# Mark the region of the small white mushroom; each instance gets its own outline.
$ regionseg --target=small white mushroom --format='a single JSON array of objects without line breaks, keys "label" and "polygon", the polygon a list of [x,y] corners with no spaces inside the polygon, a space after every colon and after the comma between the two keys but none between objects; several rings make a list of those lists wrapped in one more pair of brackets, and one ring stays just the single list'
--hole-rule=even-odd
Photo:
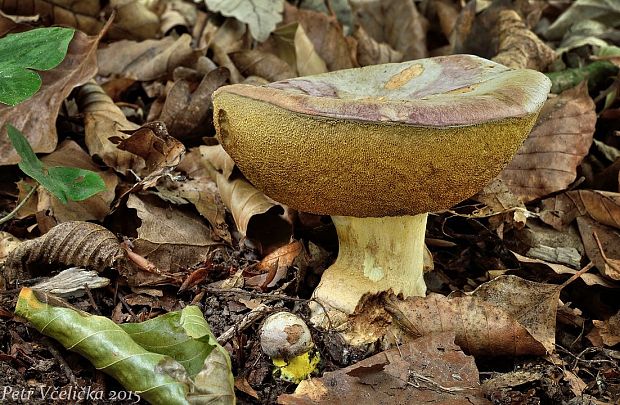
[{"label": "small white mushroom", "polygon": [[313,346],[312,338],[309,330],[306,324],[300,317],[288,312],[278,312],[267,317],[260,331],[260,337],[261,347],[264,353],[273,359],[280,359],[289,360],[308,352]]}]

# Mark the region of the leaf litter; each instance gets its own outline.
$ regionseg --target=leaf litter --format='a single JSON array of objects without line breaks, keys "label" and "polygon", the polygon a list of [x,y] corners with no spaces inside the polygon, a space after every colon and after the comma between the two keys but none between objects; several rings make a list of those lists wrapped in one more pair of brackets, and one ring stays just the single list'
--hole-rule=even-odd
[{"label": "leaf litter", "polygon": [[[198,377],[199,363],[192,365],[192,384],[180,373],[177,380],[198,404],[214,396],[229,404],[234,381],[238,403],[322,403],[334,401],[477,403],[571,403],[580,398],[593,404],[620,400],[618,302],[614,299],[620,276],[618,149],[618,69],[613,63],[613,47],[618,45],[618,8],[608,0],[518,2],[431,0],[418,2],[352,1],[144,2],[140,1],[78,2],[29,0],[21,2],[1,1],[3,33],[59,23],[76,29],[67,58],[56,68],[41,73],[42,89],[31,99],[13,108],[0,107],[2,122],[16,125],[47,164],[79,167],[101,173],[107,190],[87,200],[63,205],[41,188],[4,227],[0,245],[4,290],[0,297],[1,381],[27,388],[29,381],[51,386],[92,385],[108,391],[122,387],[64,349],[54,347],[13,315],[19,287],[57,281],[52,276],[74,265],[93,270],[108,283],[82,285],[82,278],[65,278],[72,305],[116,322],[156,321],[175,326],[157,315],[179,316],[180,307],[196,304],[212,331],[199,335],[187,325],[185,336],[201,336],[212,348],[218,334],[225,344],[212,360],[213,368]],[[213,137],[211,98],[216,88],[229,83],[261,83],[349,68],[455,53],[474,53],[514,67],[528,67],[549,74],[556,91],[548,99],[531,134],[507,168],[479,196],[428,218],[427,243],[434,262],[425,266],[429,296],[404,300],[383,297],[368,301],[368,309],[357,314],[369,333],[390,331],[384,344],[362,350],[346,346],[334,331],[311,330],[322,359],[318,374],[296,386],[277,380],[256,339],[262,318],[271,311],[286,309],[307,318],[312,291],[337,253],[336,233],[329,218],[297,212],[270,199],[250,184]],[[1,210],[8,213],[35,185],[16,170],[17,157],[9,143],[0,140]],[[164,363],[164,374],[182,370],[173,363]],[[580,267],[590,271],[577,280]]]}]

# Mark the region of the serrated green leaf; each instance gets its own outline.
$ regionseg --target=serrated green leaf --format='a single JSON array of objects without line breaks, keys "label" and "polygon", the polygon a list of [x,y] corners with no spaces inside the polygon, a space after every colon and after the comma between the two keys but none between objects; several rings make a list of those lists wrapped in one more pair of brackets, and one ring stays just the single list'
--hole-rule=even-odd
[{"label": "serrated green leaf", "polygon": [[66,306],[63,302],[51,296],[25,287],[20,293],[15,311],[16,314],[26,319],[40,332],[57,340],[66,348],[76,352],[87,358],[96,368],[110,375],[121,383],[127,390],[134,391],[153,404],[188,405],[186,397],[189,388],[187,374],[181,365],[168,356],[147,351],[133,340],[121,327],[106,317],[92,315]]},{"label": "serrated green leaf", "polygon": [[34,29],[26,32],[10,34],[0,40],[0,102],[13,106],[31,97],[41,87],[41,78],[37,73],[29,69],[42,70],[49,70],[59,65],[65,58],[69,44],[74,35],[75,29],[56,27]]},{"label": "serrated green leaf", "polygon": [[25,137],[14,127],[8,123],[8,134],[11,141],[20,156],[21,160],[18,164],[19,168],[26,174],[38,182],[63,203],[67,203],[68,200],[77,201],[82,201],[106,189],[104,181],[97,173],[84,169],[68,167],[47,167],[39,160]]}]

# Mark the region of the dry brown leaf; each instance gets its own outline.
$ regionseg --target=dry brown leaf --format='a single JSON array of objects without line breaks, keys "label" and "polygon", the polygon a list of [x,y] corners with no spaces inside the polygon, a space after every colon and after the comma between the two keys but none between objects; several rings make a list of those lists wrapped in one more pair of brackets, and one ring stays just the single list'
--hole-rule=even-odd
[{"label": "dry brown leaf", "polygon": [[[130,195],[126,206],[135,209],[141,221],[141,226],[137,229],[138,237],[133,243],[134,247],[133,251],[149,260],[161,271],[167,273],[174,273],[192,266],[205,260],[215,243],[210,237],[211,231],[198,216],[163,204],[155,198],[141,199],[134,195]],[[160,275],[149,273],[150,277],[143,276],[153,282],[153,278],[160,281],[165,277]]]},{"label": "dry brown leaf", "polygon": [[[97,220],[101,221],[110,213],[110,206],[115,197],[115,189],[118,183],[118,177],[109,171],[102,171],[81,148],[76,142],[67,140],[62,143],[57,150],[41,159],[47,166],[58,166],[75,167],[96,172],[104,181],[106,189],[83,201],[70,201],[63,203],[52,195],[49,191],[41,187],[37,189],[38,203],[32,204],[18,212],[19,217],[33,215],[40,211],[49,211],[56,222]],[[20,201],[28,191],[20,189]]]},{"label": "dry brown leaf", "polygon": [[502,10],[499,14],[499,18],[497,22],[499,34],[499,46],[498,53],[492,60],[496,62],[515,69],[527,68],[542,71],[546,70],[547,66],[555,60],[556,56],[554,50],[549,47],[535,34],[528,28],[516,11],[512,10]]},{"label": "dry brown leaf", "polygon": [[296,58],[296,66],[298,75],[303,76],[314,75],[329,72],[325,62],[317,52],[314,45],[308,37],[301,23],[297,27],[294,38],[294,43]]},{"label": "dry brown leaf", "polygon": [[115,235],[104,227],[93,223],[77,221],[70,221],[57,225],[41,237],[23,242],[9,254],[5,263],[3,277],[10,283],[17,279],[29,278],[45,275],[43,271],[49,269],[49,265],[64,267],[75,266],[91,268],[99,272],[114,266],[118,268],[125,256]]},{"label": "dry brown leaf", "polygon": [[356,21],[376,42],[389,44],[394,49],[402,53],[404,61],[428,57],[428,51],[426,47],[426,34],[428,23],[424,17],[418,12],[414,2],[397,0],[351,0],[351,5]]},{"label": "dry brown leaf", "polygon": [[242,75],[247,76],[258,76],[264,78],[270,82],[282,80],[295,77],[295,73],[287,63],[274,54],[258,50],[241,50],[241,51],[230,53],[229,56]]},{"label": "dry brown leaf", "polygon": [[98,19],[101,9],[100,4],[100,0],[84,0],[77,2],[73,0],[0,0],[0,9],[7,14],[26,16],[32,15],[36,15],[45,20],[57,25],[64,25],[74,27],[87,34],[93,35],[100,32],[104,24]]},{"label": "dry brown leaf", "polygon": [[[345,38],[340,25],[335,17],[310,10],[298,9],[286,2],[284,10],[284,17],[283,24],[289,24],[297,21],[312,44],[314,49],[318,55],[325,63],[329,71],[351,68],[356,66],[356,61],[352,59],[355,51],[352,52],[349,44]],[[297,30],[295,35],[296,51],[299,43],[303,40],[299,38],[300,35]],[[297,53],[297,57],[303,57],[303,53],[308,53],[310,49],[307,45],[303,45],[306,51],[302,53]],[[297,67],[300,61],[298,59]]]},{"label": "dry brown leaf", "polygon": [[477,369],[473,358],[465,355],[454,343],[454,335],[450,333],[440,333],[426,336],[390,350],[376,354],[351,366],[334,371],[325,373],[323,377],[302,381],[293,394],[283,394],[278,397],[278,404],[293,405],[320,404],[328,403],[339,404],[449,404],[453,405],[490,404],[484,397],[480,388]]},{"label": "dry brown leaf", "polygon": [[[97,71],[96,52],[99,37],[89,37],[80,32],[76,32],[68,48],[67,56],[59,66],[51,70],[40,72],[42,83],[40,90],[31,98],[13,108],[5,105],[0,105],[0,122],[10,123],[23,133],[36,153],[51,153],[57,146],[56,120],[62,103],[74,87],[81,85],[91,79]],[[3,127],[0,133],[0,166],[16,164],[19,158],[6,133],[6,126]]]},{"label": "dry brown leaf", "polygon": [[264,290],[265,289],[275,287],[287,274],[288,269],[299,255],[302,251],[303,245],[298,241],[294,241],[277,249],[266,256],[253,268],[247,269],[245,273],[252,274],[261,273],[252,277],[246,278],[246,285],[254,287],[259,287]]},{"label": "dry brown leaf", "polygon": [[207,73],[197,85],[187,80],[177,80],[168,93],[159,119],[164,122],[171,135],[180,140],[195,139],[211,131],[213,127],[212,118],[212,93],[229,79],[229,73],[227,69],[220,67]]},{"label": "dry brown leaf", "polygon": [[158,40],[151,39],[139,42],[128,40],[124,40],[112,43],[106,47],[99,49],[97,53],[99,66],[99,74],[103,76],[115,75],[140,81],[147,81],[159,79],[171,74],[176,67],[180,66],[193,67],[200,56],[204,54],[204,50],[194,50],[191,46],[192,39],[190,35],[184,34],[177,38],[168,36]]},{"label": "dry brown leaf", "polygon": [[513,159],[498,177],[505,181],[511,191],[525,202],[539,198],[554,192],[566,189],[576,178],[576,169],[588,152],[591,144],[596,122],[595,106],[588,94],[586,84],[581,84],[573,89],[567,90],[557,97],[549,99],[543,106],[539,118],[532,131]]},{"label": "dry brown leaf", "polygon": [[105,93],[102,88],[95,83],[91,82],[81,87],[77,98],[80,111],[84,114],[85,128],[85,142],[91,156],[97,156],[109,167],[125,175],[131,171],[141,176],[146,166],[143,159],[133,154],[120,150],[109,139],[113,137],[122,138],[128,137],[122,130],[137,130],[140,126],[129,121],[122,112]]},{"label": "dry brown leaf", "polygon": [[243,177],[231,176],[235,163],[219,144],[212,146],[202,146],[198,149],[202,160],[192,159],[179,166],[179,170],[184,171],[194,178],[198,178],[207,176],[217,184],[217,188],[224,204],[232,214],[238,230],[241,234],[260,243],[263,254],[267,254],[274,249],[288,243],[292,234],[292,228],[291,221],[287,214],[288,208],[270,199],[252,185]]},{"label": "dry brown leaf", "polygon": [[21,242],[21,240],[17,238],[13,235],[9,233],[4,231],[0,231],[0,266],[3,265],[6,259],[10,252],[14,250]]},{"label": "dry brown leaf", "polygon": [[116,10],[116,15],[114,23],[110,30],[109,34],[110,38],[119,39],[123,38],[141,40],[153,38],[157,37],[160,31],[160,23],[158,15],[156,14],[147,7],[146,2],[131,0],[110,0],[109,8]]},{"label": "dry brown leaf", "polygon": [[522,201],[510,191],[505,183],[500,178],[496,178],[488,184],[477,194],[472,198],[485,204],[485,208],[478,210],[474,213],[486,216],[491,216],[490,220],[492,225],[497,228],[502,224],[507,223],[514,224],[518,229],[522,229],[525,225],[529,215],[528,211]]},{"label": "dry brown leaf", "polygon": [[620,232],[616,229],[611,228],[601,224],[585,216],[581,216],[577,218],[577,222],[584,246],[588,257],[603,275],[614,280],[620,280]]},{"label": "dry brown leaf", "polygon": [[213,60],[220,66],[227,68],[230,72],[230,80],[233,84],[243,82],[243,77],[234,64],[228,55],[234,52],[249,48],[245,43],[246,40],[247,26],[234,18],[227,18],[222,25],[216,26],[213,22],[209,21],[201,35],[199,46],[208,48],[213,51]]},{"label": "dry brown leaf", "polygon": [[540,215],[541,220],[558,230],[563,230],[577,217],[586,215],[600,223],[620,230],[620,193],[592,190],[574,190],[568,191],[559,195],[543,200]]},{"label": "dry brown leaf", "polygon": [[[577,273],[577,271],[564,265],[553,263],[520,255],[518,253],[512,252],[519,262],[529,264],[539,264],[547,267],[557,274],[568,274],[573,275]],[[597,285],[609,288],[619,288],[620,285],[615,284],[596,274],[587,273],[580,276],[581,278],[587,286]]]},{"label": "dry brown leaf", "polygon": [[450,39],[456,25],[457,20],[459,16],[459,12],[456,5],[452,1],[448,0],[435,0],[432,4],[434,8],[437,15],[442,32],[447,39]]},{"label": "dry brown leaf", "polygon": [[[494,304],[473,296],[449,298],[435,294],[431,294],[424,298],[415,297],[400,301],[394,302],[386,309],[395,316],[395,320],[402,330],[414,337],[423,336],[431,333],[453,331],[456,336],[456,343],[467,352],[475,356],[511,357],[525,355],[543,355],[546,351],[545,346],[534,338],[514,317]],[[553,336],[546,336],[545,340],[553,339]],[[496,279],[512,276],[501,276]]]},{"label": "dry brown leaf", "polygon": [[353,34],[354,38],[358,41],[357,52],[356,56],[360,66],[364,66],[387,63],[395,63],[403,61],[403,54],[385,43],[379,42],[368,35],[364,29],[360,26]]},{"label": "dry brown leaf", "polygon": [[170,0],[164,3],[164,9],[161,13],[160,20],[161,20],[160,31],[164,35],[174,30],[184,30],[184,32],[191,32],[192,28],[195,24],[198,17],[198,10],[196,4],[189,3],[181,0]]},{"label": "dry brown leaf", "polygon": [[593,344],[599,346],[595,343],[599,340],[606,346],[614,346],[620,343],[620,313],[617,313],[604,321],[597,320],[593,320],[594,328],[587,336]]}]

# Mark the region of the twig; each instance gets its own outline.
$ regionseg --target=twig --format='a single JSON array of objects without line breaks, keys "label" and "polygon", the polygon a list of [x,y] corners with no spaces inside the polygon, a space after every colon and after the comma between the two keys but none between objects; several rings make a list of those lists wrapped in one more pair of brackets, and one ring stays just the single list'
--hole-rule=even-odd
[{"label": "twig", "polygon": [[239,323],[233,326],[221,334],[217,339],[218,343],[221,345],[225,344],[230,340],[238,333],[246,329],[259,319],[269,312],[273,309],[261,303],[260,305],[253,309],[247,314],[244,317]]},{"label": "twig", "polygon": [[31,189],[21,202],[20,201],[12,211],[2,218],[0,218],[0,225],[4,224],[5,223],[14,217],[17,213],[25,204],[35,192],[38,188],[39,186],[38,184],[31,188]]},{"label": "twig", "polygon": [[[467,391],[473,388],[453,387],[445,387],[437,383],[431,379],[415,372],[409,369],[409,373],[415,380],[419,379],[426,383],[431,385],[432,387],[428,387],[428,389],[436,389],[444,392],[453,394],[457,392]],[[411,382],[407,381],[407,384],[412,386],[416,388],[422,388],[419,384],[415,384]]]},{"label": "twig", "polygon": [[274,294],[254,292],[236,288],[227,289],[223,289],[208,287],[204,289],[209,293],[218,294],[235,294],[248,295],[253,297],[266,299],[273,300],[283,300],[299,302],[307,302],[312,301],[306,299],[290,297],[282,294]]},{"label": "twig", "polygon": [[77,386],[77,380],[72,370],[68,364],[55,347],[53,342],[49,339],[45,337],[44,340],[46,344],[48,349],[52,355],[58,362],[61,368],[73,386]]}]

